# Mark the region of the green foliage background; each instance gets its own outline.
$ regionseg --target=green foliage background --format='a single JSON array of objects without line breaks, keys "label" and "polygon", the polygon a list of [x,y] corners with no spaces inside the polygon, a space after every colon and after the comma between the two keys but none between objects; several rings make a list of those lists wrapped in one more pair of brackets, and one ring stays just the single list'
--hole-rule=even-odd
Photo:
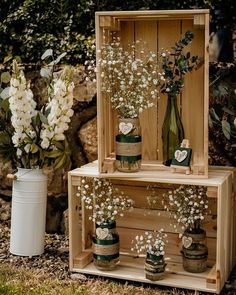
[{"label": "green foliage background", "polygon": [[[187,0],[183,1],[169,0],[129,0],[125,1],[115,0],[22,0],[2,0],[0,11],[0,63],[6,62],[13,57],[20,56],[23,63],[34,63],[40,60],[40,56],[46,49],[52,48],[56,56],[63,52],[68,52],[66,58],[68,62],[76,64],[83,62],[89,49],[92,55],[91,47],[94,33],[94,15],[95,11],[101,11],[153,9],[178,9],[201,8],[210,8],[212,16],[212,29],[214,30],[225,24],[233,28],[236,18],[234,14],[234,0],[222,1],[224,0]],[[221,15],[216,16],[217,9],[221,9],[227,16],[227,23],[222,19]]]}]

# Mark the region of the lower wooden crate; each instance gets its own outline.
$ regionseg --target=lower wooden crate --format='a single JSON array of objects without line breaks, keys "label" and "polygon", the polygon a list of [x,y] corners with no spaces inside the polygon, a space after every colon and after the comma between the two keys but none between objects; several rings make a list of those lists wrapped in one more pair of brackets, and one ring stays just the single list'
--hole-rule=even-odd
[{"label": "lower wooden crate", "polygon": [[[172,178],[170,173],[169,177],[163,178],[153,178],[149,177],[140,179],[132,177],[110,178],[113,184],[135,200],[135,207],[133,211],[127,213],[124,217],[117,220],[117,230],[120,236],[121,252],[121,256],[120,263],[116,269],[112,271],[100,271],[95,268],[92,262],[92,255],[91,240],[94,230],[94,225],[89,219],[89,213],[84,207],[76,193],[82,177],[100,177],[98,170],[97,163],[91,163],[69,172],[69,218],[70,252],[70,270],[76,272],[148,283],[210,292],[219,294],[233,267],[236,261],[236,250],[235,231],[236,227],[235,214],[235,194],[234,169],[210,168],[209,179],[182,179]],[[193,185],[203,185],[207,187],[209,202],[211,213],[207,215],[204,227],[207,233],[207,243],[209,252],[208,263],[208,269],[205,273],[195,274],[184,271],[182,267],[182,258],[180,253],[181,247],[181,241],[178,234],[179,228],[175,230],[172,225],[168,215],[160,205],[151,209],[147,207],[146,198],[148,193],[147,186],[153,184],[158,187],[161,196],[164,191],[180,184]],[[137,258],[131,250],[131,243],[133,238],[137,235],[147,230],[159,229],[163,228],[168,235],[168,243],[166,249],[166,253],[167,267],[164,279],[156,282],[152,282],[146,279],[144,273],[144,258]]]}]

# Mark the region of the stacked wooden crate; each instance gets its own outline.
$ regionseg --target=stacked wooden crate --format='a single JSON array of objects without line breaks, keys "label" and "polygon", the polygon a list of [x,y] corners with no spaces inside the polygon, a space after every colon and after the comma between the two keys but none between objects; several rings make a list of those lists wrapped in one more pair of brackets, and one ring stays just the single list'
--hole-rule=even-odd
[{"label": "stacked wooden crate", "polygon": [[[234,170],[214,168],[208,169],[208,38],[209,32],[208,27],[209,19],[208,10],[192,10],[188,11],[106,12],[96,13],[96,25],[97,49],[100,49],[111,33],[121,37],[121,41],[124,46],[136,39],[142,39],[147,42],[149,48],[157,52],[162,48],[170,48],[186,30],[194,31],[194,40],[189,51],[204,57],[203,67],[186,76],[184,90],[179,99],[179,105],[186,136],[190,141],[193,152],[192,170],[193,174],[187,175],[170,172],[168,168],[162,165],[162,150],[161,129],[166,103],[166,97],[162,96],[157,108],[148,110],[142,114],[141,121],[143,142],[142,155],[142,168],[140,172],[127,174],[115,171],[114,166],[115,158],[114,149],[117,130],[116,115],[101,91],[98,72],[98,162],[88,164],[69,173],[69,199],[70,259],[70,267],[71,271],[149,283],[144,274],[144,258],[136,258],[131,253],[131,241],[136,235],[148,230],[163,228],[168,235],[169,242],[166,249],[167,267],[166,274],[163,280],[151,283],[157,284],[219,293],[228,277],[235,263],[236,245],[234,232],[236,223],[234,213],[235,208]],[[170,224],[169,218],[161,206],[151,210],[146,206],[147,188],[150,184],[157,186],[160,195],[168,189],[181,184],[202,185],[207,187],[211,213],[206,218],[207,243],[209,251],[208,270],[203,273],[195,274],[184,271],[182,266],[181,243],[177,233]],[[99,177],[111,179],[113,184],[135,200],[135,209],[123,218],[117,220],[118,231],[121,242],[121,262],[115,271],[99,271],[92,265],[92,244],[91,239],[94,232],[94,226],[89,219],[89,213],[76,193],[82,177]]]}]

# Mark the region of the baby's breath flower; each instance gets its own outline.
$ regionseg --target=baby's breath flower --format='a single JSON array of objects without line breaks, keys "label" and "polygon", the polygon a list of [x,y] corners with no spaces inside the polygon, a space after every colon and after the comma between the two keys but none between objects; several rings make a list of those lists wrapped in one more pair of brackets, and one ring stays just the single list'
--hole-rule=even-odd
[{"label": "baby's breath flower", "polygon": [[118,189],[114,187],[111,181],[105,179],[91,178],[87,177],[83,177],[82,179],[80,188],[78,188],[78,192],[77,194],[85,204],[85,208],[91,210],[92,214],[90,219],[98,224],[105,223],[109,223],[116,220],[117,216],[123,217],[125,211],[132,209],[134,202],[133,200],[124,195],[124,193]]},{"label": "baby's breath flower", "polygon": [[208,206],[207,192],[206,187],[200,186],[180,186],[177,190],[169,191],[163,195],[164,202],[169,209],[170,214],[183,228],[192,230],[190,229],[200,228],[201,224],[204,219],[204,215],[207,213],[206,210]]},{"label": "baby's breath flower", "polygon": [[[141,112],[146,109],[154,106],[159,97],[158,94],[157,87],[160,83],[159,77],[157,74],[159,71],[159,67],[156,54],[147,50],[145,43],[138,40],[134,43],[129,45],[127,49],[124,49],[121,44],[120,39],[114,38],[112,43],[104,44],[101,50],[101,58],[98,63],[100,67],[100,76],[102,79],[102,91],[107,94],[111,102],[112,107],[117,110],[120,117],[133,118],[138,117]],[[135,55],[138,51],[142,55],[140,56]]]},{"label": "baby's breath flower", "polygon": [[131,251],[136,251],[137,253],[141,253],[145,251],[151,254],[158,256],[162,256],[165,254],[164,249],[165,245],[167,242],[166,238],[167,236],[168,235],[163,232],[163,230],[158,230],[160,231],[153,231],[147,232],[146,231],[144,235],[141,235],[135,236],[134,240],[132,240],[132,244],[135,246],[131,248]]}]

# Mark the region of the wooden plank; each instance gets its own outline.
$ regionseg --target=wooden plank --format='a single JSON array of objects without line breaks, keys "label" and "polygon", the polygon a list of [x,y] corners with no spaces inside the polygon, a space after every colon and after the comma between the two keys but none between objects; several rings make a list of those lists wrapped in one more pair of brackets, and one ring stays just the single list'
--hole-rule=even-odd
[{"label": "wooden plank", "polygon": [[217,275],[216,266],[214,265],[208,274],[206,278],[206,287],[210,288],[214,287],[216,288],[219,278],[217,278]]},{"label": "wooden plank", "polygon": [[93,258],[93,254],[92,250],[85,250],[74,258],[73,261],[74,268],[83,268],[87,266],[88,264],[92,262]]},{"label": "wooden plank", "polygon": [[[208,138],[208,134],[205,133],[204,129],[207,128],[204,123],[204,113],[209,111],[204,109],[204,73],[204,68],[203,66],[198,69],[186,74],[184,78],[184,87],[182,93],[182,121],[184,126],[185,136],[187,139],[191,139],[190,142],[190,146],[193,150],[193,167],[192,167],[194,174],[198,173],[199,169],[203,169],[203,174],[205,174],[204,148],[205,139],[203,135],[204,133]],[[198,30],[193,27],[193,22],[189,20],[182,21],[182,28],[183,34],[190,29],[194,34],[194,38],[191,44],[189,44],[185,51],[190,51],[192,55],[197,55],[202,58],[205,58],[204,53],[204,43],[201,41],[204,40],[204,30]]]},{"label": "wooden plank", "polygon": [[204,14],[200,14],[198,15],[194,15],[193,21],[194,27],[200,29],[198,28],[203,28],[204,30],[205,26],[205,23],[206,25],[205,20],[205,16]]},{"label": "wooden plank", "polygon": [[226,246],[225,244],[226,249],[225,254],[225,258],[226,266],[225,264],[226,274],[227,278],[228,278],[233,267],[234,266],[233,261],[233,255],[232,251],[233,245],[233,235],[235,234],[232,230],[233,226],[232,217],[232,215],[236,213],[232,211],[232,196],[231,192],[232,184],[232,177],[229,177],[226,181],[226,189],[224,193],[224,200],[226,203],[226,211],[225,216],[228,216],[225,220],[225,227],[226,235],[225,240]]},{"label": "wooden plank", "polygon": [[145,171],[141,171],[130,174],[120,172],[110,173],[103,174],[98,172],[98,167],[96,163],[88,164],[90,165],[85,165],[72,171],[71,170],[72,180],[72,185],[78,185],[78,180],[77,176],[99,177],[104,178],[108,178],[112,179],[113,178],[127,181],[129,180],[151,182],[160,183],[177,184],[196,185],[215,186],[217,187],[223,183],[225,176],[226,178],[232,173],[228,171],[215,169],[211,169],[209,176],[209,178],[205,178],[201,179],[197,178],[182,178],[179,175],[174,178],[172,173],[167,171],[162,172],[154,171],[156,172]]},{"label": "wooden plank", "polygon": [[167,267],[169,270],[165,275],[163,279],[158,281],[151,281],[146,279],[144,272],[143,262],[139,263],[135,260],[129,257],[125,256],[121,256],[121,261],[118,267],[112,271],[101,271],[97,270],[93,264],[91,263],[86,267],[82,269],[78,269],[74,268],[73,271],[77,271],[82,273],[102,276],[104,277],[115,278],[134,281],[147,283],[151,283],[157,285],[168,286],[178,288],[184,288],[194,290],[210,292],[216,292],[216,288],[212,287],[208,288],[206,285],[206,278],[211,269],[208,270],[202,274],[196,274],[185,272],[180,264],[176,265],[167,264]]},{"label": "wooden plank", "polygon": [[204,144],[204,160],[205,174],[208,175],[208,146],[209,148],[208,132],[209,128],[208,127],[208,123],[209,117],[208,119],[209,109],[209,37],[210,33],[209,24],[209,14],[205,14],[205,21],[204,42],[204,73],[203,71],[204,79],[204,128],[203,132]]},{"label": "wooden plank", "polygon": [[71,179],[71,175],[69,172],[68,177],[68,200],[69,222],[69,252],[70,256],[69,259],[70,271],[73,267],[73,260],[76,255],[82,251],[81,236],[82,238],[82,229],[79,217],[80,200],[76,195],[77,191],[77,187],[72,186]]},{"label": "wooden plank", "polygon": [[226,267],[225,255],[226,231],[229,230],[225,228],[226,208],[226,203],[224,197],[224,195],[226,191],[226,182],[224,182],[218,189],[218,205],[217,232],[217,238],[218,236],[217,242],[216,263],[216,269],[219,273],[220,277],[218,285],[218,292],[224,285],[224,283],[227,279],[225,265]]},{"label": "wooden plank", "polygon": [[[155,107],[146,110],[140,115],[140,119],[142,135],[142,160],[157,160],[157,145],[158,141],[157,134],[157,108]],[[157,54],[157,21],[135,21],[135,40],[141,40],[145,42],[146,49],[153,52]]]},{"label": "wooden plank", "polygon": [[141,16],[146,15],[149,17],[153,15],[158,17],[160,14],[160,16],[164,15],[164,16],[168,14],[169,15],[178,17],[181,19],[185,16],[187,15],[188,16],[194,17],[194,15],[199,14],[209,14],[209,9],[192,9],[188,10],[151,10],[147,11],[143,10],[135,11],[120,11],[96,12],[96,15],[110,15],[118,17],[124,17]]},{"label": "wooden plank", "polygon": [[104,122],[104,108],[103,103],[104,103],[102,95],[101,86],[101,71],[100,66],[98,61],[100,60],[101,56],[99,49],[101,49],[102,44],[103,40],[102,41],[103,35],[103,30],[100,30],[100,18],[98,14],[96,14],[95,17],[95,25],[96,47],[97,49],[96,54],[97,74],[96,73],[97,87],[97,121],[98,143],[98,159],[99,171],[103,171],[102,168],[102,164],[105,157],[104,142],[105,139],[104,134],[105,125]]},{"label": "wooden plank", "polygon": [[[177,225],[174,229],[175,222],[174,220],[170,220],[169,213],[165,211],[155,210],[146,210],[135,208],[130,212],[126,212],[125,217],[121,218],[117,218],[117,226],[120,227],[135,229],[150,230],[158,230],[163,228],[165,232],[171,233],[182,232],[181,226]],[[207,233],[207,237],[216,237],[216,233],[217,231],[216,226],[217,220],[211,216],[206,216],[205,219],[204,228]],[[140,225],[140,220],[142,221]]]}]

